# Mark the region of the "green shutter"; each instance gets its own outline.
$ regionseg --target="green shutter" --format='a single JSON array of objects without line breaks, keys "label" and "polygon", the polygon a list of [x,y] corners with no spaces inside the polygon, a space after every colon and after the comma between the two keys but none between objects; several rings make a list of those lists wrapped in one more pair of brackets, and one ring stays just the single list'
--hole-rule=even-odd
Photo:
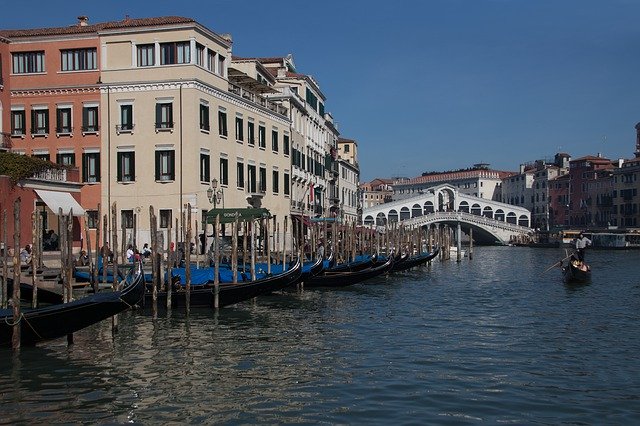
[{"label": "green shutter", "polygon": [[155,153],[155,180],[158,181],[160,180],[160,153],[161,152],[157,151]]},{"label": "green shutter", "polygon": [[161,106],[160,104],[156,104],[156,112],[155,127],[158,128],[160,127],[161,119]]}]

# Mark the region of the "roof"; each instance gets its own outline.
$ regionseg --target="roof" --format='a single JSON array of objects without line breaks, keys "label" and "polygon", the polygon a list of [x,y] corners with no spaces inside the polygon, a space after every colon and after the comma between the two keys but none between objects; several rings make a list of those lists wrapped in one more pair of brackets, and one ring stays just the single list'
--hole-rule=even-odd
[{"label": "roof", "polygon": [[475,170],[467,170],[447,172],[429,174],[424,176],[420,176],[410,179],[407,181],[397,183],[400,185],[411,185],[432,182],[437,182],[461,179],[474,179],[478,178],[499,179],[503,179],[518,174],[513,172],[482,169],[477,169]]},{"label": "roof", "polygon": [[11,39],[26,37],[67,35],[96,33],[99,31],[122,28],[129,28],[166,25],[185,23],[195,23],[196,21],[191,18],[175,16],[167,16],[165,17],[141,18],[131,18],[127,17],[123,20],[84,25],[76,24],[65,27],[59,27],[13,30],[0,30],[0,37]]}]

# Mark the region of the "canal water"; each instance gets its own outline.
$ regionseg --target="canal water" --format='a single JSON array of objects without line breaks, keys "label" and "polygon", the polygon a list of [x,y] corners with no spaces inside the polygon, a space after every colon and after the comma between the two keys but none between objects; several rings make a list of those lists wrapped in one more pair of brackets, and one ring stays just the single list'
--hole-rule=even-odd
[{"label": "canal water", "polygon": [[546,268],[565,255],[563,250],[507,247],[477,247],[473,260],[434,262],[432,266],[338,290],[310,290],[272,295],[215,312],[174,313],[155,320],[139,311],[120,315],[120,332],[112,339],[108,320],[74,335],[76,344],[69,348],[63,340],[23,349],[17,357],[10,350],[0,349],[0,423],[120,423],[313,424],[470,424],[481,423],[546,424],[636,424],[640,419],[640,251],[589,251],[586,255],[594,270],[592,283],[580,286],[564,285],[558,268],[544,273]]}]

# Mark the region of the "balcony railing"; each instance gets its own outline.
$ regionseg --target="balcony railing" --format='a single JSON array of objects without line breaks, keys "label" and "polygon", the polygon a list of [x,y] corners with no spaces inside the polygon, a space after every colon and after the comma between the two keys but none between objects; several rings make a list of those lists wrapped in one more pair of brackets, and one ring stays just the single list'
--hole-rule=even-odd
[{"label": "balcony railing", "polygon": [[67,182],[67,169],[48,169],[37,173],[33,175],[33,179],[61,182]]},{"label": "balcony railing", "polygon": [[135,127],[135,124],[118,124],[120,125],[116,125],[116,131],[118,134],[123,133],[132,133]]},{"label": "balcony railing", "polygon": [[232,83],[229,83],[229,92],[241,97],[268,109],[280,115],[287,116],[289,111],[284,107],[276,103],[270,101],[266,98],[262,96],[256,94]]}]

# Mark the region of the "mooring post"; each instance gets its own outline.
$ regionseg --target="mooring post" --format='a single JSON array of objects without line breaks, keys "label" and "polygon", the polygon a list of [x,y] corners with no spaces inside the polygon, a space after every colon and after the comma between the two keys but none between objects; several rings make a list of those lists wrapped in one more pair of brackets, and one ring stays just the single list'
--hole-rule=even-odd
[{"label": "mooring post", "polygon": [[470,228],[469,239],[469,260],[472,260],[473,258],[473,228]]},{"label": "mooring post", "polygon": [[457,243],[456,241],[457,253],[457,262],[461,262],[462,255],[461,234],[461,224],[459,220],[457,223],[457,233],[456,237]]},{"label": "mooring post", "polygon": [[14,203],[14,242],[13,265],[13,297],[12,301],[13,307],[13,319],[12,348],[15,350],[19,350],[21,343],[21,328],[20,291],[20,213],[21,201],[19,196]]}]

